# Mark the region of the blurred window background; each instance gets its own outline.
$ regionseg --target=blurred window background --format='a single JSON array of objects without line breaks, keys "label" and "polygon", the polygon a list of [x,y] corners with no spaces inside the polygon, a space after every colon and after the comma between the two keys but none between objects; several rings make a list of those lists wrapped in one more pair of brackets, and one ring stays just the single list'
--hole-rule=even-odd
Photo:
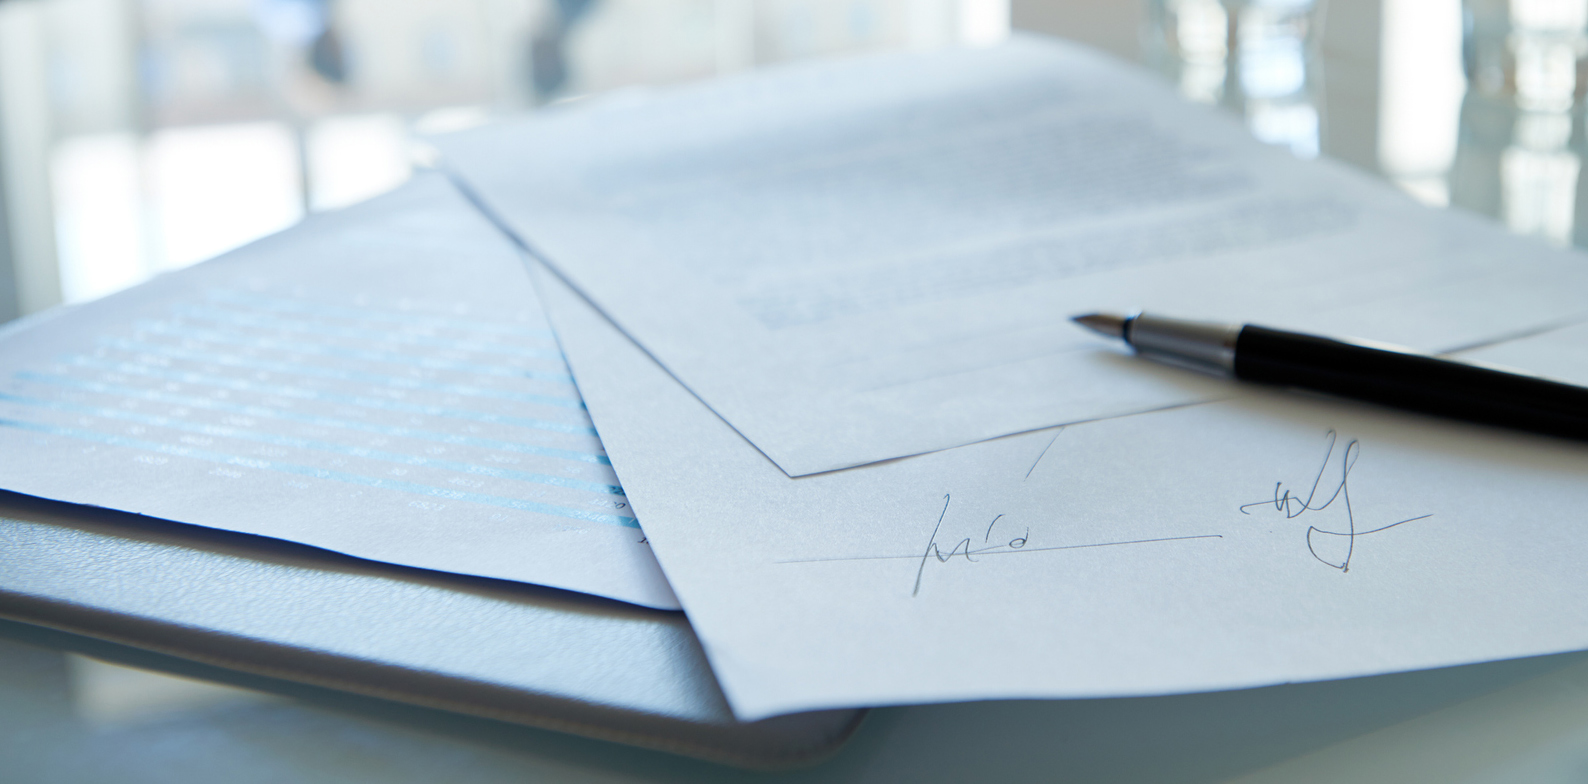
[{"label": "blurred window background", "polygon": [[0,0],[0,209],[6,241],[1,246],[0,321],[54,305],[88,300],[199,261],[292,225],[309,212],[340,208],[393,188],[410,176],[414,136],[465,128],[500,114],[627,86],[690,80],[788,60],[842,53],[992,43],[1008,35],[1008,0]]},{"label": "blurred window background", "polygon": [[872,51],[990,44],[1021,28],[1076,38],[1148,65],[1188,99],[1220,106],[1240,116],[1255,136],[1304,157],[1329,156],[1380,173],[1426,204],[1473,209],[1547,242],[1588,244],[1588,180],[1583,177],[1584,95],[1588,88],[1588,0],[0,0],[0,321],[58,304],[84,301],[209,257],[290,225],[312,212],[342,207],[391,189],[409,177],[416,136],[473,126],[493,116],[634,85],[676,82],[803,58]]},{"label": "blurred window background", "polygon": [[[1588,184],[1583,176],[1584,94],[1588,89],[1588,0],[1147,0],[1141,20],[1114,19],[1113,49],[1154,66],[1189,99],[1223,106],[1242,115],[1257,138],[1288,146],[1301,157],[1325,154],[1382,174],[1416,198],[1432,206],[1456,206],[1495,217],[1516,232],[1559,245],[1588,245]],[[1032,17],[1050,27],[1076,26],[1077,19]],[[1143,29],[1138,49],[1117,31]],[[1110,29],[1090,17],[1091,29]]]}]

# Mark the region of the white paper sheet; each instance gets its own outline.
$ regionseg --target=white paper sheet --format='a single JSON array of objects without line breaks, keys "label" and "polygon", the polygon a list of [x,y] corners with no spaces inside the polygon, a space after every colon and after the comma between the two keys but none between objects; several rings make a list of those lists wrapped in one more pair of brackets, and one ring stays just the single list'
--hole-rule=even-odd
[{"label": "white paper sheet", "polygon": [[109,507],[189,523],[285,539],[396,564],[543,584],[665,609],[677,607],[601,447],[514,247],[437,175],[424,175],[391,195],[307,223],[211,262],[9,332],[0,341],[0,488],[59,500]]},{"label": "white paper sheet", "polygon": [[[1588,542],[1580,530],[1588,498],[1588,445],[1228,383],[1226,401],[1018,435],[891,462],[797,479],[789,478],[567,287],[544,273],[539,288],[615,465],[736,713],[746,719],[812,708],[1001,698],[1063,698],[1163,694],[1347,677],[1588,648]],[[1119,372],[1158,376],[1185,372],[1117,355]]]},{"label": "white paper sheet", "polygon": [[1446,350],[1588,312],[1588,266],[1581,257],[1509,235],[1475,217],[1423,208],[1383,183],[1329,162],[1304,162],[1253,141],[1232,117],[1181,101],[1153,75],[1074,46],[1020,37],[1003,48],[801,65],[640,98],[626,97],[466,133],[443,141],[444,153],[489,205],[625,331],[792,476],[960,445],[1013,432],[1184,403],[1213,393],[1200,379],[1116,372],[1095,350],[1101,343],[1064,321],[1075,313],[1140,307],[1183,316],[1247,321]]},{"label": "white paper sheet", "polygon": [[1518,369],[1568,383],[1588,386],[1588,324],[1574,324],[1527,337],[1459,353],[1462,358],[1489,363],[1512,369]]}]

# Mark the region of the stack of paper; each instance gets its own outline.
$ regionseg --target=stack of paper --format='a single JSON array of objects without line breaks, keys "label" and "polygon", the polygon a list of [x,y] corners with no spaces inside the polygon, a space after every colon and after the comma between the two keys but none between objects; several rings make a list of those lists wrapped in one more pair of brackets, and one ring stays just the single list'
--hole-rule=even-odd
[{"label": "stack of paper", "polygon": [[951,700],[1163,694],[1343,677],[1588,648],[1588,544],[1574,529],[1588,501],[1588,449],[1579,444],[1233,383],[1139,361],[1067,324],[1071,313],[1135,308],[1394,341],[1588,381],[1588,268],[1578,256],[1520,240],[1477,218],[1426,209],[1365,176],[1327,162],[1304,163],[1252,141],[1231,118],[1183,102],[1147,75],[1070,44],[1023,38],[997,48],[800,65],[644,96],[575,105],[442,140],[458,188],[432,175],[382,199],[108,300],[14,328],[0,340],[0,488],[298,541],[395,563],[531,582],[687,611],[736,715],[744,720],[809,709]]},{"label": "stack of paper", "polygon": [[15,326],[0,338],[0,488],[48,498],[108,507],[189,523],[280,538],[392,563],[550,585],[662,608],[677,608],[606,457],[515,250],[442,177],[430,173],[389,195],[113,297]]},{"label": "stack of paper", "polygon": [[442,149],[475,196],[547,264],[539,288],[616,470],[736,712],[745,719],[810,708],[1004,697],[1091,697],[1171,693],[1370,674],[1588,647],[1586,546],[1571,525],[1588,499],[1588,450],[1581,445],[1218,381],[1128,358],[1065,323],[1071,313],[1131,307],[1390,340],[1440,351],[1487,344],[1490,359],[1527,355],[1529,341],[1504,342],[1587,317],[1588,270],[1577,256],[1520,240],[1474,218],[1422,208],[1377,182],[1329,163],[1303,163],[1251,141],[1231,119],[1181,102],[1149,77],[1066,44],[1021,39],[997,49],[805,66],[536,117],[451,138]]}]

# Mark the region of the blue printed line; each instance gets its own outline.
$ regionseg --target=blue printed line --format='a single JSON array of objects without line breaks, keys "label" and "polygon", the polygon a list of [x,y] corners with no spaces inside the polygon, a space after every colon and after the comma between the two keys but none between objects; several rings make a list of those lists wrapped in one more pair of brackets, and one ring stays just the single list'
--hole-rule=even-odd
[{"label": "blue printed line", "polygon": [[370,308],[369,309],[309,302],[263,295],[217,290],[208,295],[208,299],[244,305],[270,311],[288,313],[317,313],[350,319],[387,321],[411,325],[418,323],[433,324],[459,330],[519,335],[554,339],[554,333],[548,329],[540,329],[496,322],[423,315]]},{"label": "blue printed line", "polygon": [[401,365],[429,370],[436,370],[513,378],[538,377],[545,380],[572,381],[570,374],[549,374],[538,371],[501,365],[485,365],[409,355],[399,353],[303,343],[265,338],[253,338],[212,330],[179,327],[166,321],[140,321],[134,324],[138,331],[203,342],[299,354]]},{"label": "blue printed line", "polygon": [[230,465],[271,471],[450,500],[463,501],[592,522],[639,528],[636,518],[583,511],[530,501],[452,490],[396,480],[377,478],[252,458],[247,458],[192,448],[145,441],[84,430],[0,418],[0,426],[74,438],[114,446],[130,448]]},{"label": "blue printed line", "polygon": [[362,431],[380,435],[522,453],[586,463],[610,466],[610,460],[605,455],[528,444],[402,427],[395,427],[275,409],[265,406],[239,404],[210,398],[189,396],[82,380],[66,376],[24,372],[15,375],[25,380],[97,393],[210,410],[299,422],[312,425]]},{"label": "blue printed line", "polygon": [[183,319],[199,320],[252,328],[297,332],[372,341],[393,342],[440,349],[499,354],[528,358],[564,360],[562,353],[554,349],[528,348],[497,343],[460,341],[402,332],[339,326],[322,323],[310,323],[265,315],[251,315],[202,306],[184,306],[173,309]]},{"label": "blue printed line", "polygon": [[[407,403],[379,398],[341,395],[296,387],[261,384],[241,379],[230,379],[183,371],[163,371],[131,363],[113,367],[118,372],[134,373],[199,385],[212,386],[238,391],[335,403],[382,410],[441,417],[578,435],[597,436],[593,426],[567,424],[553,421],[516,417],[437,406]],[[53,376],[25,371],[14,374],[18,378],[48,382]],[[82,362],[86,366],[92,367],[102,363]]]},{"label": "blue printed line", "polygon": [[187,432],[325,452],[404,465],[421,466],[463,473],[622,496],[623,490],[619,486],[542,474],[391,452],[309,439],[265,433],[234,427],[188,422],[180,419],[98,406],[83,405],[64,401],[35,399],[0,392],[0,400],[30,406],[122,420]]}]

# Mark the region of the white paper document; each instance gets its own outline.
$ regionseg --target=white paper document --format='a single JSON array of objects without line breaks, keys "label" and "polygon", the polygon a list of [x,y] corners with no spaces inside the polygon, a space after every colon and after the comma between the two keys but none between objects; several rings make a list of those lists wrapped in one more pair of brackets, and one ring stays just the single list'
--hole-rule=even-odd
[{"label": "white paper document", "polygon": [[677,607],[599,442],[515,248],[439,176],[431,173],[378,200],[322,217],[213,261],[9,331],[0,338],[0,489],[289,540],[401,565],[542,584],[664,609]]},{"label": "white paper document", "polygon": [[1252,140],[1236,119],[1183,101],[1151,74],[1072,45],[1020,37],[1000,48],[798,65],[640,97],[622,96],[443,139],[444,155],[495,212],[640,345],[790,475],[802,475],[939,449],[1037,428],[1176,405],[1215,394],[1201,379],[1123,373],[1065,318],[1081,312],[1143,308],[1181,317],[1250,322],[1448,350],[1588,314],[1588,267],[1579,256],[1511,236],[1478,218],[1423,208],[1385,184],[1335,163],[1302,161]]},{"label": "white paper document", "polygon": [[1524,371],[1572,384],[1588,386],[1588,324],[1574,324],[1523,339],[1510,341],[1461,353],[1464,358]]},{"label": "white paper document", "polygon": [[[789,478],[576,294],[547,274],[538,280],[549,311],[616,468],[736,713],[746,720],[802,709],[998,698],[1063,698],[1166,694],[1339,678],[1588,648],[1588,539],[1580,530],[1588,499],[1588,445],[1227,382],[1224,401],[1023,434],[871,466],[800,478]],[[1150,379],[1188,372],[1113,353],[1119,372]],[[1494,351],[1496,362],[1527,352]]]}]

